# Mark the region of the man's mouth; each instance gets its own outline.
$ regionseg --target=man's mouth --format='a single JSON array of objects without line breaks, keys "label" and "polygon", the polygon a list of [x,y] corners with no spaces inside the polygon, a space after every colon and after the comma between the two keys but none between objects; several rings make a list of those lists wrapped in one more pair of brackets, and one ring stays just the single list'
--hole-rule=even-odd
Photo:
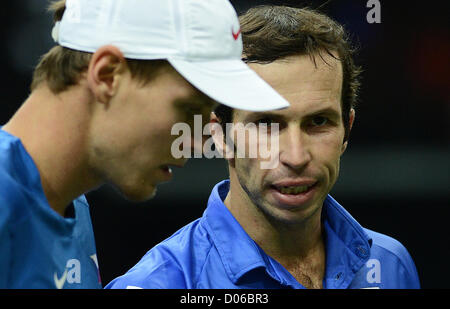
[{"label": "man's mouth", "polygon": [[278,181],[272,184],[271,187],[276,190],[282,194],[291,195],[298,195],[306,192],[316,185],[317,181],[313,179],[286,179],[284,180]]},{"label": "man's mouth", "polygon": [[174,163],[171,164],[161,165],[160,168],[165,171],[169,173],[172,173],[173,168],[183,168],[184,164],[178,163],[174,164]]},{"label": "man's mouth", "polygon": [[273,197],[277,200],[279,205],[285,205],[282,207],[298,207],[304,204],[313,199],[317,190],[316,189],[318,186],[318,181],[310,179],[306,180],[285,180],[277,182],[271,185],[271,188],[273,193]]},{"label": "man's mouth", "polygon": [[283,194],[293,195],[297,195],[307,191],[311,186],[303,185],[301,186],[284,186],[278,187],[274,186],[276,190]]},{"label": "man's mouth", "polygon": [[169,181],[172,177],[172,166],[168,165],[163,165],[159,167],[162,172],[163,177],[164,178],[160,180],[162,181]]},{"label": "man's mouth", "polygon": [[166,165],[164,166],[163,166],[160,168],[164,171],[168,173],[172,173],[172,170],[170,166]]}]

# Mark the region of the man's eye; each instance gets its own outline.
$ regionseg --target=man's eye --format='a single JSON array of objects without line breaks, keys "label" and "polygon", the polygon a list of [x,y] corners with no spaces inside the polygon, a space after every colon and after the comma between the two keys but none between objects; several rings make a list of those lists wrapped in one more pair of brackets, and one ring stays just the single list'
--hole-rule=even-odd
[{"label": "man's eye", "polygon": [[321,116],[317,116],[311,119],[313,120],[311,121],[314,126],[323,126],[327,124],[328,122],[328,118]]}]

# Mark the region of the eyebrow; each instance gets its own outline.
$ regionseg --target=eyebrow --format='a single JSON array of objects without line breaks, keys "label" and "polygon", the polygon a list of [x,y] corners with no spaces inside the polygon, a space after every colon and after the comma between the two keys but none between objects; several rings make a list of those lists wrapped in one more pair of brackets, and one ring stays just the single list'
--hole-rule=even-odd
[{"label": "eyebrow", "polygon": [[[325,115],[335,119],[340,118],[341,118],[341,113],[334,108],[330,107],[326,107],[326,108],[319,109],[308,113],[302,116],[302,118],[309,118],[320,115]],[[244,119],[246,121],[259,118],[261,117],[266,118],[271,118],[277,120],[281,119],[286,118],[286,116],[272,111],[267,111],[269,112],[256,112],[248,114]]]},{"label": "eyebrow", "polygon": [[306,115],[306,117],[313,117],[319,115],[325,115],[336,118],[340,118],[341,117],[341,113],[334,108],[328,107],[321,109],[314,111]]}]

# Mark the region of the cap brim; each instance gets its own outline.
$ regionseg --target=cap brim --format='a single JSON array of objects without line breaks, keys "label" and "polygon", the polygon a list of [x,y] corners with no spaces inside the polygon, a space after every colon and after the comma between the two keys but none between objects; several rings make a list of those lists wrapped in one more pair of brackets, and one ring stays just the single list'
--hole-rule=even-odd
[{"label": "cap brim", "polygon": [[264,111],[280,109],[289,107],[289,103],[268,84],[261,78],[242,61],[238,59],[234,60],[191,61],[169,58],[168,60],[175,69],[188,81],[198,89],[216,101],[233,108],[251,111]]}]

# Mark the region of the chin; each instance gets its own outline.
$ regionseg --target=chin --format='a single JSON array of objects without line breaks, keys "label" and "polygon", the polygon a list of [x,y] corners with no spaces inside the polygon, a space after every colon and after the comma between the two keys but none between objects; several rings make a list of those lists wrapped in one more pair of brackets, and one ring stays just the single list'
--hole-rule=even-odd
[{"label": "chin", "polygon": [[263,206],[259,206],[260,209],[265,215],[268,220],[286,227],[290,226],[294,226],[305,223],[315,216],[320,209],[321,211],[321,207],[315,203],[310,203],[297,207],[290,209],[284,209],[278,206],[273,203],[266,202]]},{"label": "chin", "polygon": [[155,197],[157,191],[156,186],[152,186],[140,187],[135,186],[133,187],[120,188],[119,191],[123,197],[132,202],[144,202],[151,199]]},{"label": "chin", "polygon": [[266,217],[268,217],[269,221],[271,221],[285,227],[294,226],[305,223],[311,216],[311,214],[305,213],[295,213],[295,214],[284,211],[279,211],[275,210],[269,211],[266,211]]}]

